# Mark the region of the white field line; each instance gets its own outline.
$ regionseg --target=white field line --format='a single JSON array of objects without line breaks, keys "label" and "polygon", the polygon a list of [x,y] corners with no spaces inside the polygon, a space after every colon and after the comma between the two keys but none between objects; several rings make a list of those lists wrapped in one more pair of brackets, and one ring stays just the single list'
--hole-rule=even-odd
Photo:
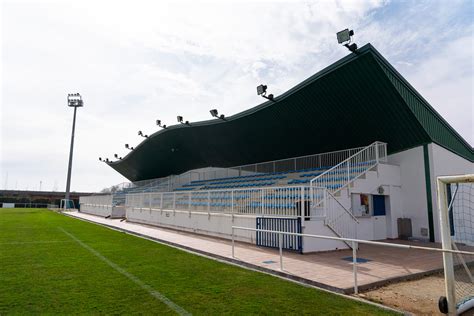
[{"label": "white field line", "polygon": [[0,245],[13,245],[30,244],[39,244],[58,243],[72,243],[72,241],[64,240],[66,241],[56,240],[52,240],[48,241],[20,241],[14,242],[16,241],[8,242],[0,242]]},{"label": "white field line", "polygon": [[124,269],[118,265],[111,261],[105,257],[100,253],[86,244],[84,243],[73,235],[62,228],[58,226],[58,228],[81,246],[89,251],[108,265],[118,272],[123,275],[153,296],[154,297],[165,304],[173,310],[180,315],[191,315],[191,314],[178,305],[173,302],[165,296],[148,285],[135,276],[128,272]]}]

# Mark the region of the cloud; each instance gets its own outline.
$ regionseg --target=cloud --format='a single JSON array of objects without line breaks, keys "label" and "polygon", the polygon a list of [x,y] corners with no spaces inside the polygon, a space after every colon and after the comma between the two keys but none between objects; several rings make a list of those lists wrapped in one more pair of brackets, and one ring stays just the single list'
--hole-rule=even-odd
[{"label": "cloud", "polygon": [[[67,1],[36,2],[7,1],[2,4],[2,50],[1,167],[1,177],[9,173],[10,187],[15,180],[20,188],[34,188],[42,179],[44,188],[51,189],[57,181],[59,189],[64,188],[69,147],[72,112],[65,104],[66,93],[80,92],[84,96],[85,107],[78,110],[72,189],[82,191],[97,190],[126,180],[113,170],[98,162],[98,156],[112,158],[114,153],[126,155],[125,142],[135,147],[142,139],[135,134],[140,129],[149,134],[156,130],[155,120],[160,119],[167,125],[175,123],[178,114],[192,121],[209,119],[208,109],[214,108],[229,116],[261,103],[255,92],[256,84],[267,83],[272,93],[278,95],[345,55],[347,51],[335,44],[335,32],[346,27],[355,28],[357,44],[372,42],[422,93],[465,136],[471,132],[465,116],[444,111],[454,98],[464,112],[472,102],[472,96],[459,89],[469,84],[469,72],[463,70],[472,51],[459,52],[455,42],[467,33],[458,31],[472,28],[472,21],[466,15],[466,2],[446,6],[443,1],[405,3],[381,1],[339,1],[274,2],[266,1]],[[437,66],[437,80],[422,74]],[[468,36],[459,45],[466,45],[472,38]],[[453,72],[444,71],[450,65]]]}]

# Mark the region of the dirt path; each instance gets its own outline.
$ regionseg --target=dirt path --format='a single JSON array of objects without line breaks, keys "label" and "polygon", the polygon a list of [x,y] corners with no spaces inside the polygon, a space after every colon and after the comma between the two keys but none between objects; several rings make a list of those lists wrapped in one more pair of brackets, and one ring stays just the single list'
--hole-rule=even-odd
[{"label": "dirt path", "polygon": [[442,275],[440,275],[426,277],[422,279],[392,284],[370,291],[364,293],[359,296],[381,304],[412,313],[416,315],[444,315],[438,311],[438,300],[440,296],[444,295],[444,280]]}]

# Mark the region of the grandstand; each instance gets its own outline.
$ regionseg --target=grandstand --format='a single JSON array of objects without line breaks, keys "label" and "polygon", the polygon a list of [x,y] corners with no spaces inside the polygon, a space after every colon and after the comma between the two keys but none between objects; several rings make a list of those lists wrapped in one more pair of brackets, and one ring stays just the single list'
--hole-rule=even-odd
[{"label": "grandstand", "polygon": [[[273,100],[227,118],[172,126],[154,133],[122,159],[107,164],[132,181],[113,194],[81,198],[81,211],[101,216],[124,217],[129,221],[171,228],[225,238],[231,238],[268,247],[275,246],[273,237],[260,235],[250,231],[233,232],[232,225],[257,228],[268,228],[285,231],[373,240],[392,238],[415,238],[433,242],[440,240],[438,217],[432,215],[437,207],[435,193],[435,177],[445,174],[473,173],[474,150],[383,57],[374,47],[368,44],[324,69]],[[340,241],[318,241],[297,237],[286,237],[284,248],[302,253],[345,248],[350,246]]]}]

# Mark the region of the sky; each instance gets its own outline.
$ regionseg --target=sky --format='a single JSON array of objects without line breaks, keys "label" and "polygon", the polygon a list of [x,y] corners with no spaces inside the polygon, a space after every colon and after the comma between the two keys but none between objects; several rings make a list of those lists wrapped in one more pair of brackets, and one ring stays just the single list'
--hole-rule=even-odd
[{"label": "sky", "polygon": [[73,110],[67,106],[66,94],[80,92],[84,100],[84,108],[78,108],[71,191],[92,192],[127,180],[108,166],[98,161],[98,157],[113,158],[113,154],[126,155],[125,143],[135,146],[142,141],[137,130],[150,134],[157,131],[156,118],[169,125],[175,124],[177,114],[192,122],[210,118],[209,110],[213,108],[228,116],[260,104],[263,100],[256,95],[255,86],[265,82],[272,94],[279,95],[350,52],[336,43],[336,32],[349,27],[355,31],[354,41],[360,46],[370,42],[470,144],[474,144],[473,67],[473,1],[381,1],[377,0],[357,1],[139,1],[86,1],[44,1],[0,0],[0,69],[0,189],[51,190],[63,191],[65,187]]}]

